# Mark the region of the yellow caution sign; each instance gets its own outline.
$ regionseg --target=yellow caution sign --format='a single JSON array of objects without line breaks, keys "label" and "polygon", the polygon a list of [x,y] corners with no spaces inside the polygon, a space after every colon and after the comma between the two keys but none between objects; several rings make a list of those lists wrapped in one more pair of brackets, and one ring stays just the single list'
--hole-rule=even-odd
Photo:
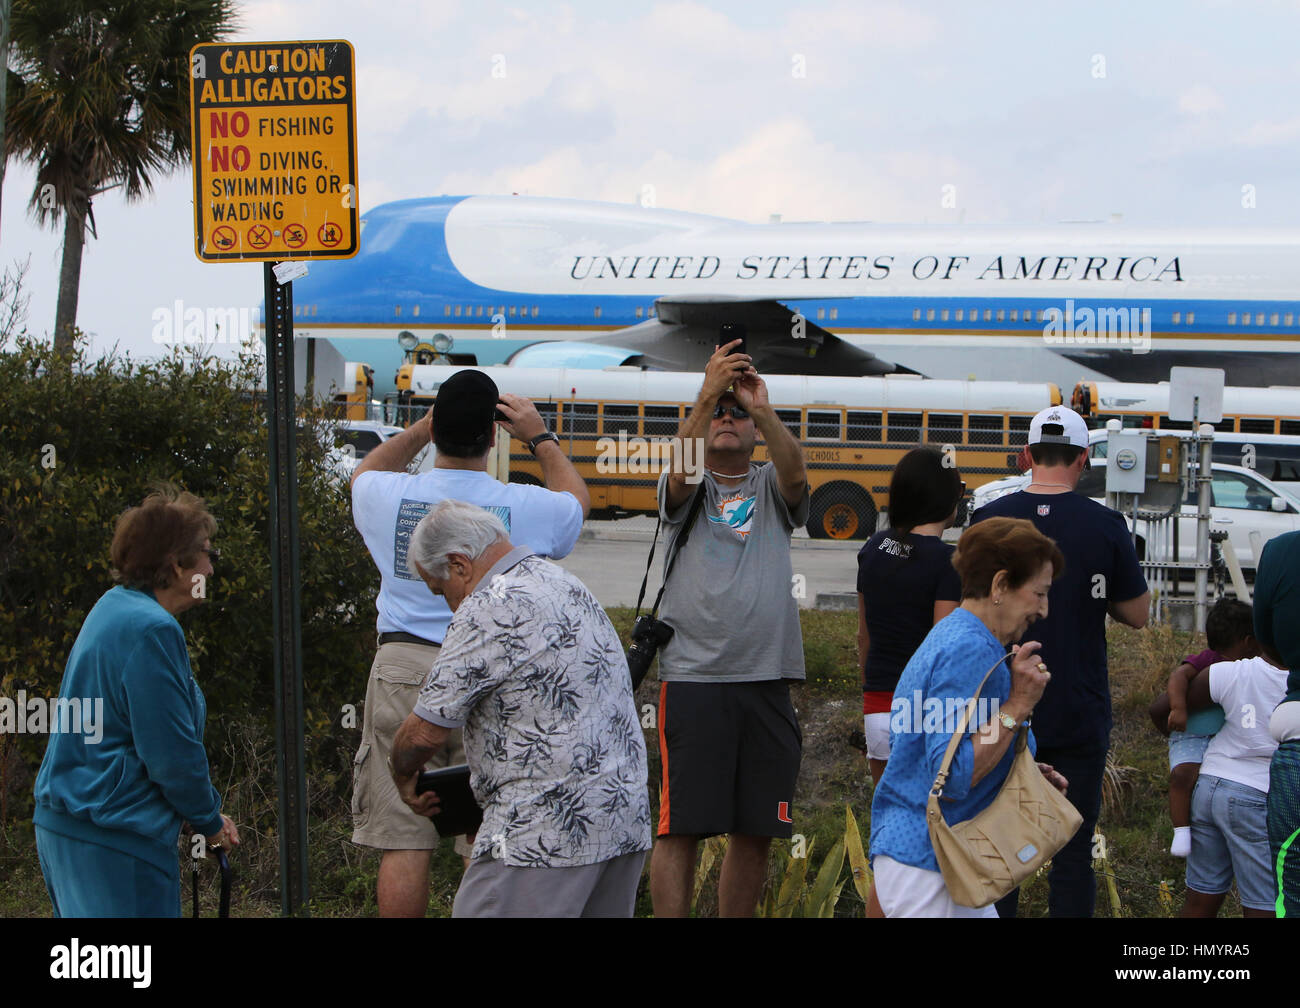
[{"label": "yellow caution sign", "polygon": [[353,257],[359,249],[353,47],[346,40],[199,44],[190,53],[193,164],[196,254],[203,261],[274,261]]}]

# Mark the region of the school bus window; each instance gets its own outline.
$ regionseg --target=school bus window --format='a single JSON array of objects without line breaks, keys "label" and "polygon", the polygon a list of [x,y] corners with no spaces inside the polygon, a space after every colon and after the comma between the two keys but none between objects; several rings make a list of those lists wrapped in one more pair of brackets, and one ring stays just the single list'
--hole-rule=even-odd
[{"label": "school bus window", "polygon": [[891,442],[914,443],[919,443],[921,439],[922,413],[898,412],[891,410],[888,415],[887,439]]},{"label": "school bus window", "polygon": [[1241,433],[1264,434],[1274,434],[1275,422],[1274,418],[1262,417],[1240,417],[1239,421],[1240,425],[1239,429]]},{"label": "school bus window", "polygon": [[962,442],[963,418],[960,414],[945,414],[929,413],[929,440],[934,443],[943,444],[958,444]]},{"label": "school bus window", "polygon": [[644,409],[645,436],[649,437],[662,436],[672,436],[676,434],[680,425],[680,410],[679,406],[646,405]]},{"label": "school bus window", "polygon": [[973,445],[1002,445],[1004,440],[1003,428],[1005,419],[999,415],[983,415],[971,414],[968,419],[968,442]]},{"label": "school bus window", "polygon": [[563,433],[579,436],[590,436],[596,434],[597,416],[597,403],[566,403],[565,429]]},{"label": "school bus window", "polygon": [[611,404],[607,403],[604,407],[604,412],[601,430],[602,434],[608,436],[616,436],[621,432],[630,437],[638,435],[638,406],[634,404]]},{"label": "school bus window", "polygon": [[796,439],[802,440],[800,410],[778,409],[775,412],[778,417]]},{"label": "school bus window", "polygon": [[1279,433],[1287,435],[1300,435],[1300,420],[1294,420],[1282,419],[1280,423]]},{"label": "school bus window", "polygon": [[1032,417],[1017,415],[1008,418],[1008,429],[1010,433],[1010,446],[1015,447],[1020,447],[1027,444],[1028,432]]},{"label": "school bus window", "polygon": [[1227,417],[1220,421],[1214,425],[1217,432],[1235,432],[1237,428],[1235,427],[1236,417]]},{"label": "school bus window", "polygon": [[847,432],[846,436],[848,441],[879,442],[881,438],[882,428],[882,413],[872,411],[848,411],[847,416]]},{"label": "school bus window", "polygon": [[534,404],[540,416],[544,422],[548,431],[557,431],[557,407],[555,403],[549,402],[538,402]]},{"label": "school bus window", "polygon": [[808,439],[832,439],[839,440],[841,436],[841,416],[839,412],[808,410]]}]

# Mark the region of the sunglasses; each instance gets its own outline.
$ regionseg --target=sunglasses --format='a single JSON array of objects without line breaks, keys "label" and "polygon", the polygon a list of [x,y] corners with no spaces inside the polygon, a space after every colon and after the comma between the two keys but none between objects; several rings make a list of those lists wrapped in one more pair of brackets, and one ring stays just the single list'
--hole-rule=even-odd
[{"label": "sunglasses", "polygon": [[713,419],[719,419],[730,413],[731,417],[736,420],[748,419],[749,415],[745,409],[737,405],[730,406],[732,407],[717,406],[713,412]]}]

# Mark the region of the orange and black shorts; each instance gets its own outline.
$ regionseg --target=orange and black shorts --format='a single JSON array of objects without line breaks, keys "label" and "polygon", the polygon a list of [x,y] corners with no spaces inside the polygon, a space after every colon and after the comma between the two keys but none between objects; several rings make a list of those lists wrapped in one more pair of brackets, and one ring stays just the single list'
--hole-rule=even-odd
[{"label": "orange and black shorts", "polygon": [[793,832],[793,795],[801,757],[801,733],[789,693],[789,680],[714,683],[662,682],[658,718],[662,775],[657,836],[735,834],[789,839]]}]

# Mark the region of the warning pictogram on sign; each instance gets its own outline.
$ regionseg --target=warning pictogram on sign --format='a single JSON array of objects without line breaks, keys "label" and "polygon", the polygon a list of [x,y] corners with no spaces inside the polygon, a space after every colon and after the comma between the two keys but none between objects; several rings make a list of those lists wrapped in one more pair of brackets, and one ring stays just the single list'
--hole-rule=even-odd
[{"label": "warning pictogram on sign", "polygon": [[212,233],[212,240],[214,245],[219,249],[223,251],[228,251],[234,248],[237,240],[237,235],[234,229],[228,226],[222,225],[215,228]]},{"label": "warning pictogram on sign", "polygon": [[260,250],[267,248],[271,242],[272,236],[270,228],[265,225],[254,225],[248,229],[247,235],[249,244],[253,249]]},{"label": "warning pictogram on sign", "polygon": [[290,224],[283,230],[282,237],[286,246],[292,249],[300,248],[306,241],[308,236],[306,228],[300,224]]},{"label": "warning pictogram on sign", "polygon": [[330,247],[334,247],[338,245],[342,239],[342,230],[339,225],[332,223],[323,224],[318,233],[318,239],[323,246]]}]

